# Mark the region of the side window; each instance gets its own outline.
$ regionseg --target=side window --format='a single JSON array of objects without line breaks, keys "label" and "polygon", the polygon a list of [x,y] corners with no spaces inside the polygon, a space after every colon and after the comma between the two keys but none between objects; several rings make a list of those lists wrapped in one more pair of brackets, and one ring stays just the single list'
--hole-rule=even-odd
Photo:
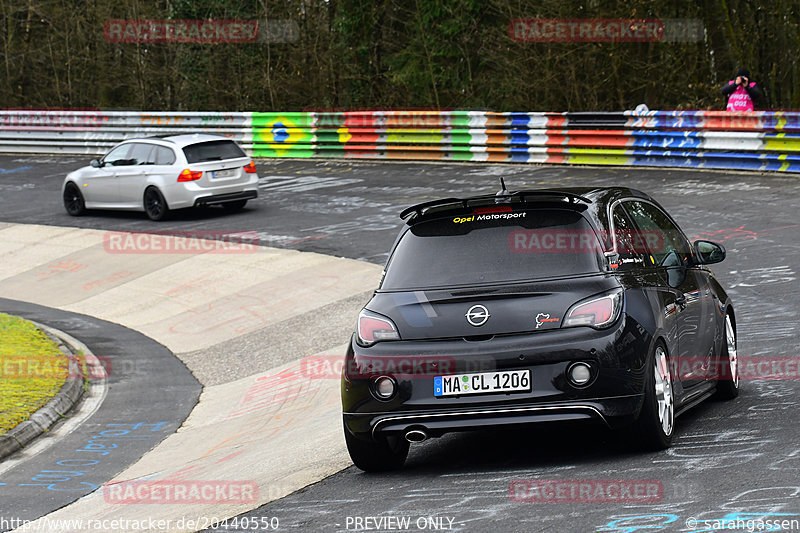
[{"label": "side window", "polygon": [[175,161],[175,155],[173,151],[169,148],[162,146],[155,146],[154,157],[154,165],[172,165]]},{"label": "side window", "polygon": [[612,214],[613,226],[613,233],[612,237],[616,245],[618,268],[621,270],[628,270],[632,268],[651,266],[648,249],[642,234],[633,225],[621,205],[614,206]]},{"label": "side window", "polygon": [[683,265],[691,254],[691,246],[681,231],[669,218],[665,213],[653,205],[645,202],[637,201],[630,201],[623,204],[627,212],[640,231],[645,240],[648,249],[653,259],[654,264],[667,267]]},{"label": "side window", "polygon": [[115,166],[121,166],[130,164],[128,160],[128,154],[131,148],[132,144],[131,143],[118,146],[114,148],[103,158],[103,162],[108,165]]},{"label": "side window", "polygon": [[143,165],[152,164],[151,160],[153,151],[154,145],[145,143],[133,143],[131,151],[128,156],[128,158],[131,162],[132,165]]}]

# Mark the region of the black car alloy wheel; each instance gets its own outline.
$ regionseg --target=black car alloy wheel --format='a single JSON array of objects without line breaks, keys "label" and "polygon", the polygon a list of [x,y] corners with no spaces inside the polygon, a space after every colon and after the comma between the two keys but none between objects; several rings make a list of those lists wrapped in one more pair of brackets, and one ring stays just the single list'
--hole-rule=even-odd
[{"label": "black car alloy wheel", "polygon": [[163,220],[166,216],[169,210],[165,200],[163,196],[157,188],[153,187],[149,187],[144,194],[144,206],[147,216],[152,220],[156,221]]},{"label": "black car alloy wheel", "polygon": [[63,200],[65,208],[68,214],[72,216],[81,216],[85,211],[85,203],[82,194],[76,185],[72,183],[68,183],[65,187],[63,195]]}]

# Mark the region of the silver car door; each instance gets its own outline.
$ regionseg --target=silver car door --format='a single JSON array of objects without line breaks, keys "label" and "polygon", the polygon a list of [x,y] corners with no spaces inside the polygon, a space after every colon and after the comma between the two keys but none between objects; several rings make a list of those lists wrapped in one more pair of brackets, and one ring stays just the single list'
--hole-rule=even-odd
[{"label": "silver car door", "polygon": [[148,143],[133,143],[127,158],[132,164],[118,168],[117,173],[118,199],[119,207],[130,208],[138,208],[143,207],[143,195],[148,173],[153,167],[153,153],[156,145]]},{"label": "silver car door", "polygon": [[112,207],[118,200],[117,171],[126,164],[131,144],[122,144],[112,149],[101,161],[101,168],[87,167],[83,183],[82,192],[88,207]]}]

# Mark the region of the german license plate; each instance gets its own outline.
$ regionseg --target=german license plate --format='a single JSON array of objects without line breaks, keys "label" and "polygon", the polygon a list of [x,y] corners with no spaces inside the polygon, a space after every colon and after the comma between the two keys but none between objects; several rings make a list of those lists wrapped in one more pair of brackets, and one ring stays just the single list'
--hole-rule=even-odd
[{"label": "german license plate", "polygon": [[236,169],[228,169],[226,170],[222,170],[216,171],[215,170],[213,174],[215,179],[218,178],[227,178],[234,177],[236,174]]},{"label": "german license plate", "polygon": [[434,397],[489,393],[499,393],[523,391],[531,391],[530,370],[503,371],[440,376],[434,377]]}]

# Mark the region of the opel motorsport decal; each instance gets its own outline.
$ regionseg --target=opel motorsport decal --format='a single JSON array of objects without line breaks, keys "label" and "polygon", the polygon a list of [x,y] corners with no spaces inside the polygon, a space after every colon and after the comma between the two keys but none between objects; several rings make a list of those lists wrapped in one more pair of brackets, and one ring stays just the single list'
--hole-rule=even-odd
[{"label": "opel motorsport decal", "polygon": [[467,217],[454,217],[453,222],[457,224],[471,222],[494,220],[506,219],[525,218],[527,212],[507,212],[503,213],[496,213],[478,214]]}]

